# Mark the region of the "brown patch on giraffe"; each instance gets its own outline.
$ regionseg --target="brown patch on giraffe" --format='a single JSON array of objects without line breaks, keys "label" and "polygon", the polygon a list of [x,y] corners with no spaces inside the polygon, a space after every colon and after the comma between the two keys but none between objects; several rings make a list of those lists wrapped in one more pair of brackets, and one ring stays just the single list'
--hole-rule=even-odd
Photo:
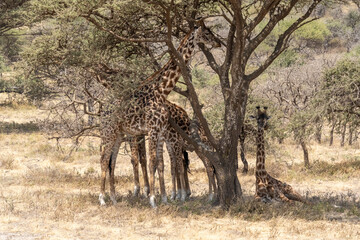
[{"label": "brown patch on giraffe", "polygon": [[175,72],[171,72],[170,77],[170,79],[173,79],[176,75],[176,73]]},{"label": "brown patch on giraffe", "polygon": [[[173,82],[169,82],[167,86],[167,88],[173,89],[174,85],[174,83]],[[174,75],[175,75],[175,74],[174,73]]]}]

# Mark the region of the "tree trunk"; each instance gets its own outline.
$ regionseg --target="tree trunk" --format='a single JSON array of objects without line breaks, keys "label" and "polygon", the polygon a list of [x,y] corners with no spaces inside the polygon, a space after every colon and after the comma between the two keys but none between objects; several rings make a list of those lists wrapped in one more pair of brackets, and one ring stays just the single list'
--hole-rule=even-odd
[{"label": "tree trunk", "polygon": [[300,140],[300,144],[303,150],[304,158],[304,162],[305,168],[309,168],[310,166],[309,157],[308,150],[306,144],[304,140]]},{"label": "tree trunk", "polygon": [[335,126],[336,125],[335,121],[334,121],[331,128],[330,133],[330,139],[329,146],[332,146],[333,144],[333,138]]},{"label": "tree trunk", "polygon": [[341,144],[340,144],[342,148],[344,146],[345,142],[346,128],[347,124],[345,123],[344,122],[343,128],[341,134]]},{"label": "tree trunk", "polygon": [[[88,112],[93,113],[94,111],[94,101],[93,99],[89,99],[88,102],[87,107],[88,105]],[[88,125],[91,126],[93,125],[94,121],[94,116],[90,115],[88,117]]]},{"label": "tree trunk", "polygon": [[348,144],[351,145],[353,144],[353,138],[354,128],[352,127],[349,128],[349,133]]},{"label": "tree trunk", "polygon": [[319,123],[316,127],[315,138],[317,142],[317,143],[321,144],[322,136],[322,125],[320,124]]},{"label": "tree trunk", "polygon": [[[217,169],[216,171],[216,175],[218,187],[218,194],[219,194],[218,198],[219,202],[223,209],[228,210],[230,206],[236,202],[238,198],[242,196],[242,191],[241,186],[236,173],[236,169],[229,165],[223,165],[223,167]],[[221,161],[224,163],[227,161],[223,160]]]}]

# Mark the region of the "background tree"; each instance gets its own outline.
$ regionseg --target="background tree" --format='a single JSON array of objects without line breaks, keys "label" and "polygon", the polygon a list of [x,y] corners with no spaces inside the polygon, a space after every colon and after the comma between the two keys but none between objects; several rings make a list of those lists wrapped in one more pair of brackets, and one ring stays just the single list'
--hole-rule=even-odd
[{"label": "background tree", "polygon": [[350,133],[349,140],[352,144],[352,133],[358,128],[360,112],[360,90],[359,55],[359,49],[355,49],[351,54],[346,57],[334,67],[325,72],[324,81],[321,88],[320,102],[324,106],[324,110],[327,115],[327,118],[331,120],[332,124],[332,133],[337,125],[342,136],[341,139],[341,145],[343,146],[345,142],[345,136],[347,127],[350,128]]}]

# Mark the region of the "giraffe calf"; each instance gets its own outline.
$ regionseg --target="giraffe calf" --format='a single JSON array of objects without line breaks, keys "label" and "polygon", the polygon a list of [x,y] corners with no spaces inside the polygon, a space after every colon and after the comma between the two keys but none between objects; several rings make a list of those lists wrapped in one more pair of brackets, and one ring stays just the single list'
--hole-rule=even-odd
[{"label": "giraffe calf", "polygon": [[261,201],[266,202],[270,202],[273,200],[279,200],[283,202],[288,202],[299,201],[304,203],[308,202],[288,184],[276,179],[268,174],[265,168],[265,155],[264,136],[264,132],[267,128],[267,122],[269,118],[266,112],[267,108],[265,106],[263,111],[257,106],[257,116],[252,118],[254,118],[257,120],[257,128],[256,142],[257,146],[256,161],[256,169],[255,173],[256,179],[256,188],[255,199]]}]

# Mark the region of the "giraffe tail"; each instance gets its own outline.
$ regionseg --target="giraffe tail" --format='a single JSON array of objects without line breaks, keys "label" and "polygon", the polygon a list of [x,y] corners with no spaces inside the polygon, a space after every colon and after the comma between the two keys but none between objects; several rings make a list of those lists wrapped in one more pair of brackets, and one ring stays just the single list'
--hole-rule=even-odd
[{"label": "giraffe tail", "polygon": [[190,165],[190,161],[188,156],[188,152],[185,150],[183,150],[184,162],[185,171],[186,171],[191,174],[189,166]]}]

